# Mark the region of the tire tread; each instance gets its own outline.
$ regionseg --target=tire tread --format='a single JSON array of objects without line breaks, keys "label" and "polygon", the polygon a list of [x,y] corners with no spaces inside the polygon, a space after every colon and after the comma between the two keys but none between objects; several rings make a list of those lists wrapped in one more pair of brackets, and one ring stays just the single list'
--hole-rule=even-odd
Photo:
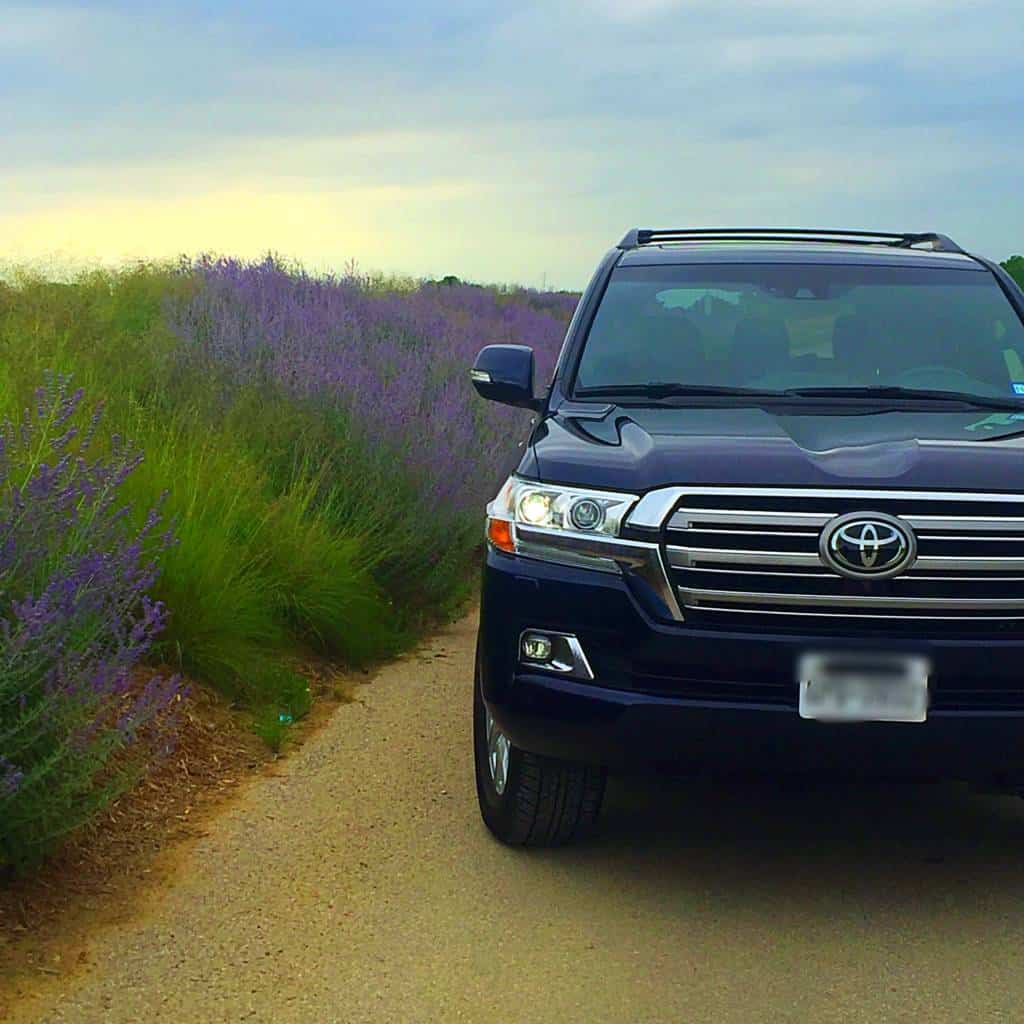
[{"label": "tire tread", "polygon": [[573,841],[592,827],[598,816],[603,795],[605,774],[602,769],[522,752],[520,786],[516,794],[517,831],[522,837],[521,844],[535,846],[561,845]]},{"label": "tire tread", "polygon": [[599,816],[605,789],[606,771],[603,767],[538,755],[513,747],[507,788],[501,798],[495,794],[487,773],[484,721],[485,709],[477,680],[474,702],[474,739],[477,788],[482,816],[487,826],[497,838],[508,845],[523,846],[550,846],[566,844],[577,840],[591,829]]}]

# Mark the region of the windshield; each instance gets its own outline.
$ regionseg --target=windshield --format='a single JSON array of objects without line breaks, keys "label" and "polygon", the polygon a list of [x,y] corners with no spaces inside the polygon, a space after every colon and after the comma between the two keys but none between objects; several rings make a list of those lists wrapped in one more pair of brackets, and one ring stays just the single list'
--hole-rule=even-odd
[{"label": "windshield", "polygon": [[1024,394],[1024,327],[992,274],[987,271],[846,265],[717,265],[623,267],[615,270],[589,332],[577,373],[575,394],[584,397],[589,389],[635,388],[655,384],[774,390],[840,388],[902,389],[957,392],[1004,398]]}]

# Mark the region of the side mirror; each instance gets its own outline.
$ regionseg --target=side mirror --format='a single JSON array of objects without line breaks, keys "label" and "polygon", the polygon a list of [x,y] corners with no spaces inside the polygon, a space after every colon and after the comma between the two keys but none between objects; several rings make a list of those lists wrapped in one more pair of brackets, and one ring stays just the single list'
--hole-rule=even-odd
[{"label": "side mirror", "polygon": [[487,346],[480,351],[470,372],[471,379],[476,390],[483,398],[508,405],[536,409],[538,404],[533,392],[534,372],[534,352],[528,346],[501,344]]}]

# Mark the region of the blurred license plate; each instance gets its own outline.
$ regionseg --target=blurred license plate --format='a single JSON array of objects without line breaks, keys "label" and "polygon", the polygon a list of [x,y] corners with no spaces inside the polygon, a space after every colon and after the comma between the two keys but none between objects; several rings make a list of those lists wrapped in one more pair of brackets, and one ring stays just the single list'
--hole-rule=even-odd
[{"label": "blurred license plate", "polygon": [[924,722],[927,716],[929,663],[922,657],[890,655],[866,656],[841,654],[809,653],[800,658],[798,663],[799,713],[802,718],[830,721],[848,721]]}]

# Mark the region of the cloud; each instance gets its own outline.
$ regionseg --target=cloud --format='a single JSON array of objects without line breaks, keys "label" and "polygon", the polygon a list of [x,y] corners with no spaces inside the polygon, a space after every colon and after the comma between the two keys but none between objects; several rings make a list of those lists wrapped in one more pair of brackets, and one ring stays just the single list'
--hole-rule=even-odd
[{"label": "cloud", "polygon": [[1023,244],[1024,202],[1017,186],[1023,156],[1017,4],[864,0],[856,5],[740,0],[552,0],[497,7],[474,0],[381,0],[371,8],[303,0],[290,4],[180,1],[145,5],[117,3],[0,9],[0,118],[6,128],[0,158],[0,226],[26,249],[59,244],[153,254],[200,248],[273,248],[316,259],[357,257],[383,266],[490,278],[546,273],[560,283],[580,285],[600,250],[633,223],[845,222],[847,226],[945,229],[999,256]]},{"label": "cloud", "polygon": [[657,16],[675,12],[684,7],[683,0],[592,0],[584,7],[587,11],[615,22],[632,22],[643,21]]}]

